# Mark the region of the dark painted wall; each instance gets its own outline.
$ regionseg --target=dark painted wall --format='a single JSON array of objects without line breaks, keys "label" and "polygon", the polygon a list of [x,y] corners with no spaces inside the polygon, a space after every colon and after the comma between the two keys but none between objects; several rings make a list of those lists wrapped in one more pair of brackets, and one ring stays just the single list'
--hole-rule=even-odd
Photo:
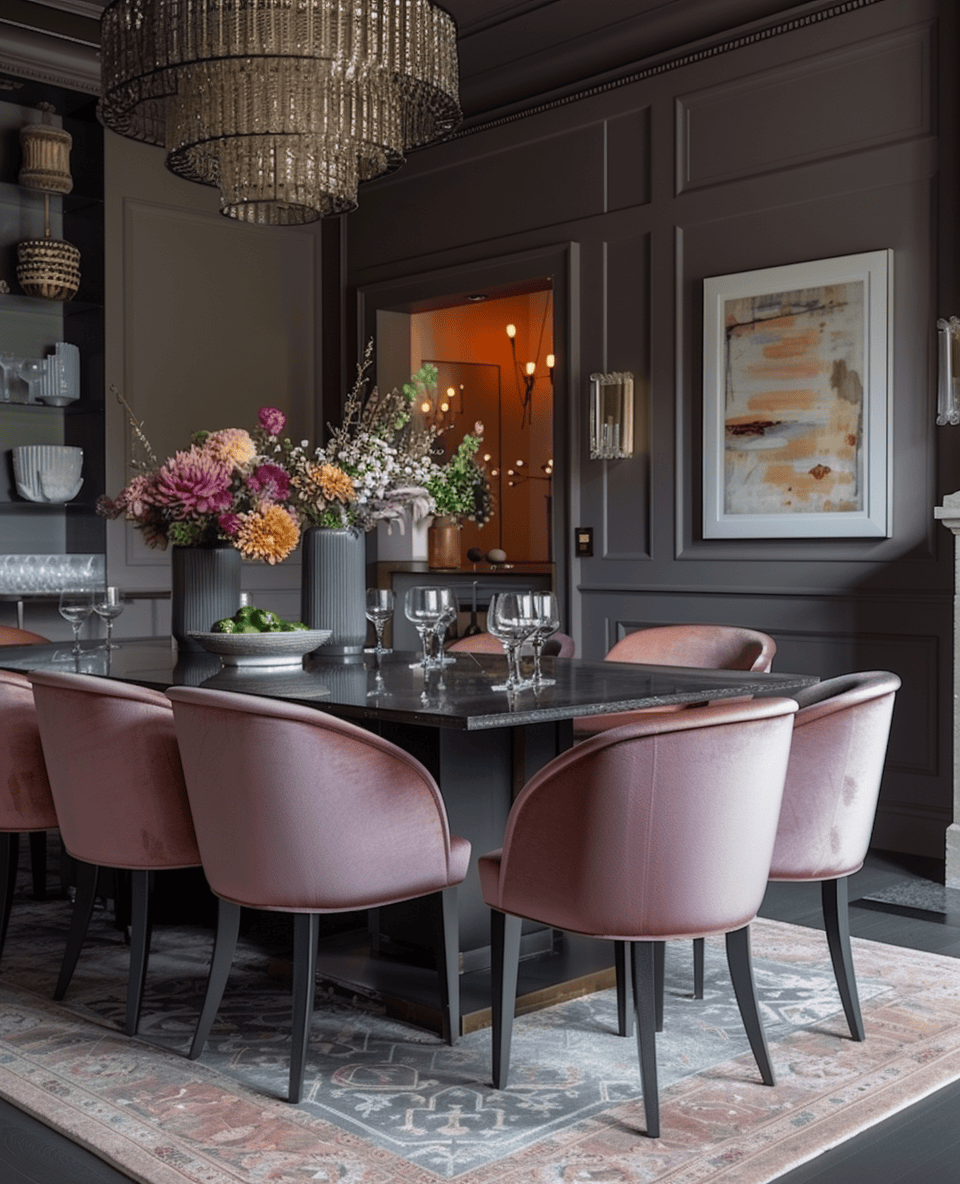
[{"label": "dark painted wall", "polygon": [[[487,126],[414,155],[400,173],[361,192],[360,209],[346,220],[346,280],[358,308],[357,338],[368,331],[374,307],[397,307],[401,297],[465,291],[506,274],[550,268],[557,280],[558,480],[558,579],[567,596],[567,624],[585,657],[600,657],[626,629],[676,620],[745,623],[770,632],[780,645],[775,667],[831,675],[853,669],[890,668],[903,677],[875,838],[877,846],[940,855],[951,806],[952,537],[933,520],[933,506],[960,483],[956,430],[934,428],[936,318],[959,312],[954,262],[956,13],[952,0],[884,0],[693,59],[620,86]],[[891,498],[893,531],[887,539],[703,540],[701,523],[702,287],[703,277],[888,248],[894,257]],[[586,459],[587,376],[594,370],[632,370],[638,378],[637,456],[607,464]],[[591,525],[596,535],[595,558],[571,561],[563,549],[577,525]]]}]

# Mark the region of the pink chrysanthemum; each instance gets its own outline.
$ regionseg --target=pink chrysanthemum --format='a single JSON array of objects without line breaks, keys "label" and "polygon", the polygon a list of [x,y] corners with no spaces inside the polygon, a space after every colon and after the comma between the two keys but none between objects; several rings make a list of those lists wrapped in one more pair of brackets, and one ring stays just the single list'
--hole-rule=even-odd
[{"label": "pink chrysanthemum", "polygon": [[256,448],[250,435],[243,429],[229,428],[210,433],[202,445],[203,449],[216,459],[219,463],[239,468],[248,464],[256,457]]},{"label": "pink chrysanthemum", "polygon": [[286,424],[286,416],[281,410],[271,407],[263,407],[258,413],[258,417],[261,425],[266,432],[272,436],[279,436]]},{"label": "pink chrysanthemum", "polygon": [[180,507],[187,516],[221,512],[229,509],[232,499],[230,488],[232,472],[222,464],[218,463],[206,448],[193,447],[188,452],[178,452],[156,472],[151,495],[159,504],[172,507]]},{"label": "pink chrysanthemum", "polygon": [[242,517],[235,513],[230,512],[219,515],[218,520],[218,525],[221,531],[227,535],[235,535],[238,531],[242,523]]},{"label": "pink chrysanthemum", "polygon": [[123,513],[128,519],[137,520],[146,519],[151,507],[152,493],[152,485],[151,476],[141,473],[134,477],[119,494],[114,505],[117,514]]},{"label": "pink chrysanthemum", "polygon": [[285,469],[275,464],[266,463],[258,466],[248,480],[248,486],[254,493],[258,493],[273,501],[285,501],[290,495],[290,479]]}]

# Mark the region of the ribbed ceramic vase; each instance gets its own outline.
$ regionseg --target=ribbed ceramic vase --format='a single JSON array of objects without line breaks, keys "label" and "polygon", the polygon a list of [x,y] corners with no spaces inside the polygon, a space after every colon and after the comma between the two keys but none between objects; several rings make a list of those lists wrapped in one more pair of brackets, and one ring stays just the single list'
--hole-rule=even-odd
[{"label": "ribbed ceramic vase", "polygon": [[302,535],[301,619],[310,628],[332,630],[330,641],[323,646],[323,654],[345,656],[362,654],[367,632],[365,611],[366,557],[365,536],[355,530],[311,527]]},{"label": "ribbed ceramic vase", "polygon": [[216,621],[234,615],[239,607],[241,582],[241,557],[239,551],[228,543],[222,546],[193,548],[174,546],[171,552],[171,631],[180,651],[203,652],[202,647],[188,635],[190,631],[209,632]]}]

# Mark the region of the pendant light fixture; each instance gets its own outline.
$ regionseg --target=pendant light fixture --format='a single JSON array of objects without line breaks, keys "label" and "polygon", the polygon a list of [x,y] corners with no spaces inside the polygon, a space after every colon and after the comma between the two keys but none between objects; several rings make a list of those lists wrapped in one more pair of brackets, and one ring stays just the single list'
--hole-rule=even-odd
[{"label": "pendant light fixture", "polygon": [[399,168],[408,150],[443,136],[460,123],[456,27],[450,15],[426,0],[113,0],[102,15],[102,96],[98,111],[105,126],[124,136],[165,148],[167,168],[185,179],[220,188],[220,211],[231,218],[258,224],[297,225],[356,208],[358,184]]}]

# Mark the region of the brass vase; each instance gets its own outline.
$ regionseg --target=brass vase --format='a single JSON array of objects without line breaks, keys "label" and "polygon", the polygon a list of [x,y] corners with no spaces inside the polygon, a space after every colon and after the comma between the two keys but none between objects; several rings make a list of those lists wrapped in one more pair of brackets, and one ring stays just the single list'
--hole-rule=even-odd
[{"label": "brass vase", "polygon": [[428,565],[431,569],[442,570],[456,570],[460,568],[460,536],[461,524],[459,518],[453,515],[439,515],[434,517],[428,529]]}]

